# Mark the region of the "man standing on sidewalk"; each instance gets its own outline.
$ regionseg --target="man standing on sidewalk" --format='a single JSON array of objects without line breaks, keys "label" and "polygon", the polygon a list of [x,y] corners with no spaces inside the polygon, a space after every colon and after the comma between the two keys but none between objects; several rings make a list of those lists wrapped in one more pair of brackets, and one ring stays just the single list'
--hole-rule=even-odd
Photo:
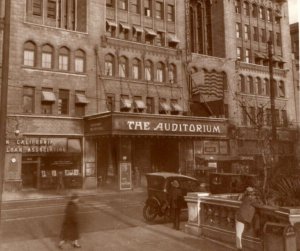
[{"label": "man standing on sidewalk", "polygon": [[175,181],[171,182],[172,187],[171,194],[171,210],[173,218],[173,228],[177,230],[179,230],[180,224],[180,216],[183,198],[182,191],[180,187],[179,183],[177,180],[173,180]]}]

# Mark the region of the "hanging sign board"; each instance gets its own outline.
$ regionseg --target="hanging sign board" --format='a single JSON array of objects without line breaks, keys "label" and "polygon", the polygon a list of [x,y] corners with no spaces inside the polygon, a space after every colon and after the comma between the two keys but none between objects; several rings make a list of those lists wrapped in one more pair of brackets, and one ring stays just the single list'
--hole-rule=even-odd
[{"label": "hanging sign board", "polygon": [[131,171],[131,163],[129,162],[120,162],[119,165],[119,178],[120,190],[128,190],[132,189]]}]

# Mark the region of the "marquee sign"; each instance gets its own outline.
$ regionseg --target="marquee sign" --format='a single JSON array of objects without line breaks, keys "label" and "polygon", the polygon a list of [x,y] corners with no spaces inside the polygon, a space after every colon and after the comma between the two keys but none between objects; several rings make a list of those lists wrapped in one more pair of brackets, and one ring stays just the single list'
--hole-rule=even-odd
[{"label": "marquee sign", "polygon": [[137,135],[170,135],[177,136],[175,135],[202,136],[227,136],[227,125],[225,120],[217,119],[207,119],[201,118],[197,119],[190,117],[155,116],[145,116],[130,114],[115,113],[107,116],[101,116],[89,119],[85,124],[85,135],[105,135],[109,134],[124,135],[132,134]]}]

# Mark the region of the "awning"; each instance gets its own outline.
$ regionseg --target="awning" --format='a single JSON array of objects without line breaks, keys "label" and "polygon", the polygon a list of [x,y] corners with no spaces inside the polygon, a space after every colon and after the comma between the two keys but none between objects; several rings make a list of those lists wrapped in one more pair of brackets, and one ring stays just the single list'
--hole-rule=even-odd
[{"label": "awning", "polygon": [[75,94],[75,103],[78,104],[88,104],[89,102],[84,94],[77,94],[79,93]]},{"label": "awning", "polygon": [[182,107],[178,104],[177,103],[175,104],[171,104],[172,110],[173,111],[182,112],[183,111]]},{"label": "awning", "polygon": [[162,111],[168,112],[172,110],[171,109],[170,105],[165,102],[161,102],[160,105],[159,110]]},{"label": "awning", "polygon": [[42,96],[41,101],[46,102],[55,102],[56,100],[55,94],[53,92],[49,91],[42,91]]},{"label": "awning", "polygon": [[273,61],[282,62],[284,62],[282,57],[274,55],[273,54],[273,58],[272,56]]},{"label": "awning", "polygon": [[146,35],[153,36],[157,36],[157,33],[151,29],[145,28],[144,29],[146,33]]},{"label": "awning", "polygon": [[135,100],[134,103],[135,108],[140,109],[146,109],[146,105],[145,105],[144,101],[140,100]]},{"label": "awning", "polygon": [[142,27],[138,26],[133,26],[133,27],[135,31],[135,32],[139,33],[143,33],[143,31],[144,31]]},{"label": "awning", "polygon": [[106,20],[107,25],[114,27],[118,27],[117,26],[116,22],[110,20]]},{"label": "awning", "polygon": [[129,99],[124,98],[122,99],[121,100],[121,109],[125,109],[123,108],[127,109],[131,109],[132,103],[133,102]]},{"label": "awning", "polygon": [[120,23],[121,28],[126,30],[130,30],[130,26],[128,24]]},{"label": "awning", "polygon": [[80,153],[81,151],[81,146],[80,139],[68,139],[67,143],[68,151],[69,152],[76,152]]},{"label": "awning", "polygon": [[168,37],[168,41],[171,43],[178,43],[181,41],[175,36],[177,35],[169,34]]},{"label": "awning", "polygon": [[256,52],[254,53],[255,57],[263,59],[266,59],[268,57],[262,53],[258,52]]}]

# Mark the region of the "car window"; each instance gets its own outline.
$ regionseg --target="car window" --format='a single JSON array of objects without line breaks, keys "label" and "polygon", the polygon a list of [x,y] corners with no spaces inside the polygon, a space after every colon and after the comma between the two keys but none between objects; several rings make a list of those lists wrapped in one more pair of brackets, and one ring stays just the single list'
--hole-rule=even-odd
[{"label": "car window", "polygon": [[193,192],[197,191],[197,190],[199,186],[198,182],[193,180],[183,179],[185,180],[181,180],[180,182],[181,188],[185,190],[187,192]]},{"label": "car window", "polygon": [[164,185],[165,179],[163,177],[155,176],[151,176],[147,177],[148,184],[148,188],[156,189],[158,190],[162,190],[164,189]]}]

